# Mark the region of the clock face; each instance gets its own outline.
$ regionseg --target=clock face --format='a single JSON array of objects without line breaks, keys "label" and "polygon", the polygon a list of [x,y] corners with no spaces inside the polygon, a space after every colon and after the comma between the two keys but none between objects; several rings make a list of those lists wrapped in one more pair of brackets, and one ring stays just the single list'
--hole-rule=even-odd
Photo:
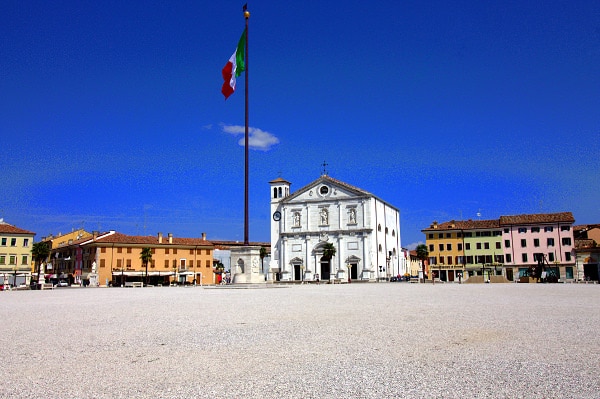
[{"label": "clock face", "polygon": [[275,213],[274,211],[273,218],[275,221],[279,221],[281,218],[281,213],[278,211],[276,211]]}]

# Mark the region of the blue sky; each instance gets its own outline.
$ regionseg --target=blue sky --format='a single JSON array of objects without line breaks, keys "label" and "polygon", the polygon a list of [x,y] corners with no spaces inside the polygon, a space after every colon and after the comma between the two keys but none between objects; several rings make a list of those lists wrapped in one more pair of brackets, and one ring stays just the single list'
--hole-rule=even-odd
[{"label": "blue sky", "polygon": [[[494,218],[509,214],[572,211],[578,224],[600,223],[600,1],[470,1],[372,2],[345,0],[296,2],[260,1],[247,3],[251,13],[249,34],[250,124],[252,130],[250,158],[250,241],[269,241],[269,181],[281,175],[297,189],[319,177],[324,159],[330,176],[371,192],[400,209],[403,247],[425,240],[420,230],[435,220]],[[197,237],[205,231],[209,239],[243,240],[244,151],[239,132],[244,123],[243,75],[236,91],[226,102],[221,94],[221,70],[232,53],[244,28],[241,1],[17,1],[7,0],[0,6],[0,149],[0,216],[10,223],[37,233],[37,238],[82,227],[89,231],[113,229],[128,234],[172,233],[181,237]]]}]

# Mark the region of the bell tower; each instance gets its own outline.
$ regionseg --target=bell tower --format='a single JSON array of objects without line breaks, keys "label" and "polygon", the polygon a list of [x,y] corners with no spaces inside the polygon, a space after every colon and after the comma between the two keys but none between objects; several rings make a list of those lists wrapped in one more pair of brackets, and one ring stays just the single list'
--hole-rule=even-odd
[{"label": "bell tower", "polygon": [[280,245],[280,233],[285,225],[285,212],[281,205],[281,201],[290,195],[290,189],[291,183],[280,177],[269,182],[270,188],[271,226],[270,230],[271,236],[271,262],[270,269],[275,273],[279,272],[280,264]]}]

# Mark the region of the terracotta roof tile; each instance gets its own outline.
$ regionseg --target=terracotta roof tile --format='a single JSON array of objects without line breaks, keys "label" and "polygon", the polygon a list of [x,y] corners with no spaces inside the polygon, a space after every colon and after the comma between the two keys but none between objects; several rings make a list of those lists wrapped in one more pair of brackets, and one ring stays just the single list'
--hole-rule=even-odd
[{"label": "terracotta roof tile", "polygon": [[172,237],[172,243],[170,244],[168,236],[163,236],[162,243],[158,243],[158,236],[131,236],[120,233],[116,233],[100,238],[93,242],[100,243],[131,244],[136,245],[150,245],[154,246],[161,245],[171,245],[192,246],[200,245],[212,247],[214,243],[200,238],[186,238]]},{"label": "terracotta roof tile", "polygon": [[0,223],[0,233],[9,234],[28,234],[35,235],[36,233],[16,227],[5,222],[1,222],[3,223]]},{"label": "terracotta roof tile", "polygon": [[549,223],[557,223],[559,222],[572,223],[576,222],[571,212],[561,212],[563,213],[539,214],[527,214],[508,216],[500,216],[500,225],[530,224]]}]

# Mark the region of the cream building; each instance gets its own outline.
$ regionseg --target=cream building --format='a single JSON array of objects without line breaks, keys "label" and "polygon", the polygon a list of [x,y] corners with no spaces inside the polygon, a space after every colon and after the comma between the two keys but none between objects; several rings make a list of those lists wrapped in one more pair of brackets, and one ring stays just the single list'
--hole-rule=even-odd
[{"label": "cream building", "polygon": [[14,285],[29,284],[31,277],[32,250],[35,233],[30,231],[25,230],[9,224],[0,218],[0,284],[7,285]]},{"label": "cream building", "polygon": [[[407,263],[401,250],[400,231],[400,214],[398,209],[370,193],[325,175],[293,193],[289,192],[291,183],[281,178],[270,181],[271,213],[271,254],[270,271],[272,279],[281,281],[326,280],[345,282],[351,280],[385,280],[397,275],[406,273]],[[323,248],[329,242],[336,248],[336,255],[329,261],[323,257]]]}]

